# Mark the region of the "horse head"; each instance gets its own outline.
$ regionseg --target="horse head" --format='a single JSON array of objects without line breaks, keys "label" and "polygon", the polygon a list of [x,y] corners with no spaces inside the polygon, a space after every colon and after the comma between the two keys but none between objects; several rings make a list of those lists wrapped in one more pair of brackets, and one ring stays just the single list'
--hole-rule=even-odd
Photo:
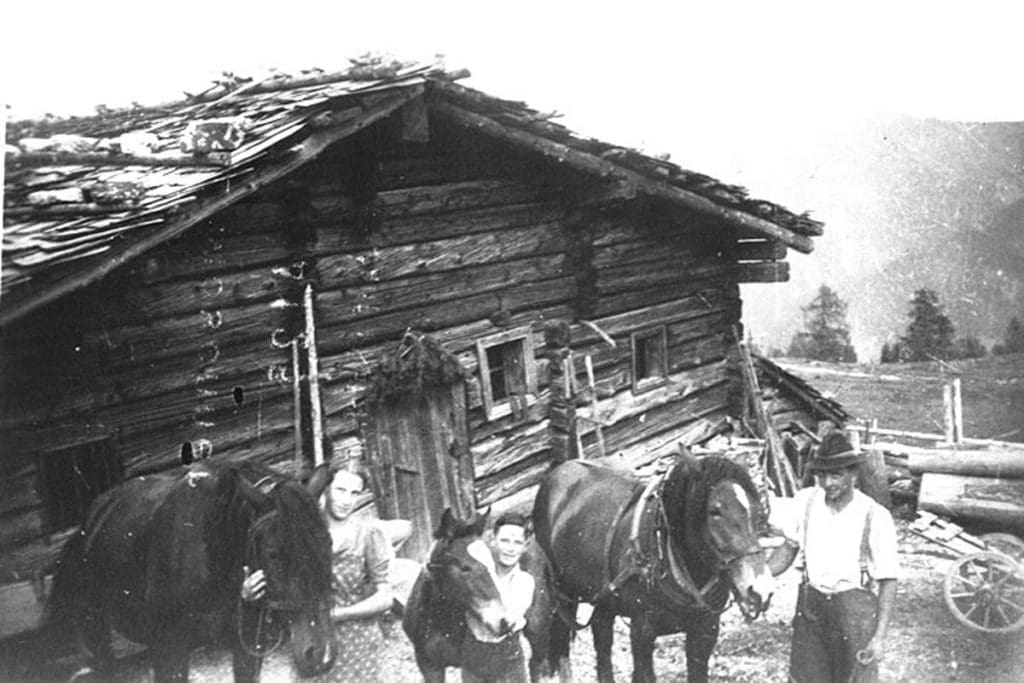
[{"label": "horse head", "polygon": [[330,667],[334,656],[333,630],[330,619],[332,592],[331,582],[330,535],[316,502],[330,479],[326,467],[320,467],[306,485],[269,473],[251,482],[247,476],[239,477],[239,491],[254,511],[246,533],[245,564],[263,569],[268,584],[262,606],[286,617],[290,627],[290,644],[297,671],[303,676],[315,675]]},{"label": "horse head", "polygon": [[480,641],[494,641],[506,635],[510,630],[501,596],[496,585],[494,560],[490,550],[482,539],[490,510],[481,515],[474,514],[469,520],[460,520],[449,508],[444,511],[439,525],[434,534],[435,540],[427,564],[427,570],[441,600],[457,606],[467,616],[467,623],[474,636]]},{"label": "horse head", "polygon": [[774,581],[766,560],[766,553],[759,541],[759,532],[767,521],[755,487],[745,469],[724,457],[708,456],[699,460],[685,450],[666,483],[665,504],[670,530],[676,545],[694,550],[701,573],[714,584],[716,578],[724,580],[745,617],[751,621],[767,609],[774,590]]}]

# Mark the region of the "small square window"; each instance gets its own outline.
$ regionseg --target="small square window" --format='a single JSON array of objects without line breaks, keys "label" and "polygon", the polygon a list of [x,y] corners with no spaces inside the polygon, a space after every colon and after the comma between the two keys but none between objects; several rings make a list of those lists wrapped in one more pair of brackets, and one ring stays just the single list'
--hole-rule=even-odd
[{"label": "small square window", "polygon": [[663,383],[667,376],[667,335],[664,325],[651,329],[635,332],[631,335],[632,355],[633,392],[639,392],[646,391]]},{"label": "small square window", "polygon": [[38,468],[44,523],[48,533],[53,533],[82,523],[92,502],[98,495],[123,479],[123,465],[114,451],[112,439],[107,439],[42,453],[38,457]]},{"label": "small square window", "polygon": [[488,419],[495,419],[507,415],[532,403],[537,391],[537,385],[532,338],[529,326],[499,334],[477,341],[477,347],[480,370],[482,399]]}]

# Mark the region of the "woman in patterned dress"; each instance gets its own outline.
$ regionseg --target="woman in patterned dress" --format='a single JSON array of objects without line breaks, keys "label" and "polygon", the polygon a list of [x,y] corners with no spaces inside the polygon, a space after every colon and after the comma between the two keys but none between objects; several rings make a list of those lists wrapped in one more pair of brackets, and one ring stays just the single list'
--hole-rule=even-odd
[{"label": "woman in patterned dress", "polygon": [[[332,544],[332,570],[335,593],[331,614],[334,625],[336,656],[332,669],[312,680],[328,683],[351,682],[357,683],[381,681],[381,664],[385,643],[378,618],[392,607],[393,597],[388,578],[389,560],[394,555],[379,525],[371,518],[352,516],[358,498],[368,486],[363,473],[343,469],[341,461],[331,460],[332,479],[327,489],[326,513]],[[265,580],[258,569],[243,582],[243,597],[248,600],[261,599],[265,590]]]}]

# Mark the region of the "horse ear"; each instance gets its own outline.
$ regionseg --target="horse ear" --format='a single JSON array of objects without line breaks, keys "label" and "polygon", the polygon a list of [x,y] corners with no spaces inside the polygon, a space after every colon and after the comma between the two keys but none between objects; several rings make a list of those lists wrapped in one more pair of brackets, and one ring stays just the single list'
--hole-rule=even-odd
[{"label": "horse ear", "polygon": [[329,464],[325,462],[318,465],[306,483],[306,489],[317,501],[324,492],[329,484],[331,479]]},{"label": "horse ear", "polygon": [[439,524],[434,533],[435,539],[448,538],[452,538],[457,521],[451,508],[449,507],[443,511]]},{"label": "horse ear", "polygon": [[484,534],[487,524],[491,509],[490,505],[483,513],[479,514],[473,524],[473,530],[476,536],[480,536]]},{"label": "horse ear", "polygon": [[265,503],[267,499],[267,495],[262,492],[255,486],[250,483],[243,477],[239,477],[238,488],[240,495],[255,508],[261,508]]},{"label": "horse ear", "polygon": [[677,448],[678,462],[683,469],[689,471],[695,471],[699,469],[700,465],[700,461],[684,444],[679,444]]}]

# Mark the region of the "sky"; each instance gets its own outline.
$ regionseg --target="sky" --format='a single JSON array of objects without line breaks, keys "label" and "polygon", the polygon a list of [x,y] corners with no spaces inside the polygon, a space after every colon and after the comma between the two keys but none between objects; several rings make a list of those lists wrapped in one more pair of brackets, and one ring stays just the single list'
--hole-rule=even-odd
[{"label": "sky", "polygon": [[[91,112],[95,105],[153,104],[182,98],[182,91],[199,92],[223,70],[250,75],[263,69],[344,68],[348,57],[372,51],[421,60],[442,53],[450,68],[466,67],[473,75],[465,84],[498,96],[519,99],[540,110],[562,112],[562,123],[580,133],[655,154],[669,153],[676,164],[749,188],[752,194],[829,221],[828,197],[843,188],[823,188],[814,174],[814,146],[836,131],[838,122],[880,112],[959,120],[1024,120],[1024,74],[1020,35],[1024,2],[968,2],[707,2],[634,0],[613,3],[522,0],[513,3],[393,1],[351,3],[296,0],[275,3],[180,0],[173,3],[91,1],[6,4],[0,11],[0,94],[11,118]],[[808,301],[835,253],[847,254],[847,269],[865,257],[849,227],[832,226],[812,256],[793,255],[791,285],[751,294],[761,314],[747,317],[754,328],[793,314],[794,300]]]}]

